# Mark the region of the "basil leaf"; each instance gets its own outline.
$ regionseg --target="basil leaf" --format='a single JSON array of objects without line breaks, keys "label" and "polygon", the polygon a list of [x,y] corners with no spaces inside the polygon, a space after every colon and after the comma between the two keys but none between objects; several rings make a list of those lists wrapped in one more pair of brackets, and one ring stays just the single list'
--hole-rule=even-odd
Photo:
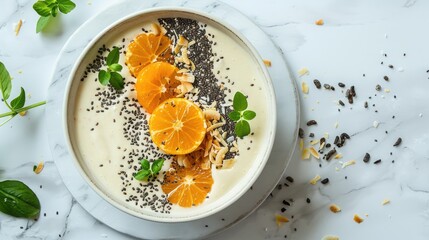
[{"label": "basil leaf", "polygon": [[33,8],[40,16],[47,17],[51,15],[51,8],[49,7],[47,2],[41,1],[36,1],[38,2],[34,3]]},{"label": "basil leaf", "polygon": [[124,87],[124,81],[122,77],[119,73],[115,72],[113,72],[111,73],[110,84],[117,90],[122,90]]},{"label": "basil leaf", "polygon": [[21,91],[19,96],[12,100],[10,104],[13,109],[16,110],[21,108],[24,107],[25,102],[26,98],[25,94],[25,90],[21,87]]},{"label": "basil leaf", "polygon": [[102,85],[106,86],[109,82],[111,78],[111,76],[110,72],[108,72],[104,70],[100,70],[98,76],[99,81]]},{"label": "basil leaf", "polygon": [[109,66],[111,65],[119,62],[119,48],[115,47],[113,49],[108,55],[106,59],[106,65]]},{"label": "basil leaf", "polygon": [[144,169],[139,171],[134,175],[134,177],[135,179],[141,181],[147,179],[151,174],[150,170],[146,170]]},{"label": "basil leaf", "polygon": [[228,116],[231,120],[236,122],[241,118],[241,114],[240,113],[236,111],[233,111],[229,113]]},{"label": "basil leaf", "polygon": [[52,18],[52,16],[42,17],[44,16],[40,17],[37,23],[36,28],[36,33],[42,32],[48,25],[50,21]]},{"label": "basil leaf", "polygon": [[165,159],[161,158],[157,160],[155,160],[152,164],[152,165],[151,169],[153,174],[155,174],[159,173],[162,168],[162,167],[164,163]]},{"label": "basil leaf", "polygon": [[111,69],[113,71],[114,71],[118,72],[122,70],[123,67],[119,64],[115,63],[113,64],[108,66],[110,70]]},{"label": "basil leaf", "polygon": [[250,126],[248,122],[244,120],[241,120],[237,122],[235,126],[235,132],[237,136],[241,138],[250,134]]},{"label": "basil leaf", "polygon": [[141,161],[141,165],[142,169],[147,170],[151,169],[150,168],[150,162],[148,160],[144,159],[142,160]]},{"label": "basil leaf", "polygon": [[243,112],[243,118],[246,120],[251,120],[255,118],[256,117],[256,113],[255,112],[250,110],[245,110],[247,111]]},{"label": "basil leaf", "polygon": [[77,5],[73,2],[69,0],[57,0],[58,5],[59,7],[59,9],[62,13],[66,14],[72,11],[76,6]]},{"label": "basil leaf", "polygon": [[36,217],[40,212],[40,204],[39,200],[33,191],[27,186],[23,183],[19,181],[14,181],[9,180],[0,182],[0,211],[9,215],[16,217],[20,217],[29,218]]},{"label": "basil leaf", "polygon": [[12,88],[11,82],[11,78],[6,68],[2,62],[0,62],[0,89],[2,93],[3,100],[5,101],[10,97],[10,93]]},{"label": "basil leaf", "polygon": [[244,111],[248,106],[247,100],[245,95],[244,95],[240,92],[236,92],[234,96],[233,103],[233,107],[235,111]]}]

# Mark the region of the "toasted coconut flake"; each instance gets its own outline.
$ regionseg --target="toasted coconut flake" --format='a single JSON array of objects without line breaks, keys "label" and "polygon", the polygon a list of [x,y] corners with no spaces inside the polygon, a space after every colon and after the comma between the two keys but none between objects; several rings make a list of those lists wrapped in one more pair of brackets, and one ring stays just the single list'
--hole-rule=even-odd
[{"label": "toasted coconut flake", "polygon": [[334,125],[334,128],[338,128],[339,124],[338,120]]},{"label": "toasted coconut flake", "polygon": [[355,164],[357,162],[355,160],[352,160],[348,161],[342,164],[342,168],[344,168]]},{"label": "toasted coconut flake", "polygon": [[329,133],[325,132],[324,134],[324,138],[327,139],[329,139]]},{"label": "toasted coconut flake", "polygon": [[20,19],[16,25],[15,29],[15,33],[17,37],[18,36],[23,23],[22,19]]},{"label": "toasted coconut flake", "polygon": [[38,174],[42,172],[40,171],[42,171],[44,167],[44,163],[42,162],[40,162],[36,167],[35,165],[33,169],[34,173]]},{"label": "toasted coconut flake", "polygon": [[186,48],[182,48],[181,51],[182,56],[182,60],[185,64],[190,65],[190,59],[188,57],[188,49]]},{"label": "toasted coconut flake", "polygon": [[208,127],[206,131],[209,132],[217,128],[221,127],[225,125],[225,122],[221,122],[214,124],[209,127]]},{"label": "toasted coconut flake", "polygon": [[210,169],[211,165],[210,161],[209,161],[208,157],[205,157],[200,165],[200,167],[204,170],[206,170]]},{"label": "toasted coconut flake", "polygon": [[328,235],[324,236],[321,240],[339,240],[341,239],[337,236],[333,235]]},{"label": "toasted coconut flake", "polygon": [[187,157],[183,160],[183,164],[185,168],[189,168],[193,166],[192,165],[188,157]]},{"label": "toasted coconut flake", "polygon": [[320,144],[319,149],[320,150],[322,150],[324,147],[326,143],[327,142],[324,142]]},{"label": "toasted coconut flake", "polygon": [[234,147],[238,150],[239,149],[238,145],[236,141],[235,141],[232,143]]},{"label": "toasted coconut flake", "polygon": [[162,29],[160,25],[156,23],[152,23],[152,30],[153,34],[158,35],[160,35],[162,33]]},{"label": "toasted coconut flake", "polygon": [[299,146],[300,151],[302,151],[304,147],[304,140],[302,139],[300,139]]},{"label": "toasted coconut flake", "polygon": [[313,145],[317,144],[321,141],[318,139],[316,139],[309,142],[311,143],[309,144]]},{"label": "toasted coconut flake", "polygon": [[217,166],[221,166],[226,154],[228,152],[228,148],[226,147],[224,147],[219,150],[220,151],[216,154],[215,163],[213,163]]},{"label": "toasted coconut flake", "polygon": [[363,222],[365,220],[362,218],[357,214],[355,214],[353,218],[354,221],[359,224]]},{"label": "toasted coconut flake", "polygon": [[304,76],[302,75],[307,75],[309,72],[309,70],[305,67],[300,69],[299,68],[298,73],[299,77]]},{"label": "toasted coconut flake", "polygon": [[304,94],[308,94],[309,90],[308,84],[307,83],[303,81],[301,85],[302,89],[302,91]]},{"label": "toasted coconut flake", "polygon": [[338,159],[342,158],[342,154],[341,153],[337,153],[334,158],[334,159]]},{"label": "toasted coconut flake", "polygon": [[323,19],[319,19],[315,21],[315,24],[320,26],[323,25],[324,25],[324,20]]},{"label": "toasted coconut flake", "polygon": [[230,150],[230,152],[234,153],[239,151],[238,150],[236,147],[231,147]]},{"label": "toasted coconut flake", "polygon": [[309,183],[313,185],[314,185],[321,179],[320,175],[316,175],[313,179],[311,179]]},{"label": "toasted coconut flake", "polygon": [[220,120],[220,113],[214,108],[208,108],[210,109],[205,109],[203,112],[206,119],[209,120]]},{"label": "toasted coconut flake", "polygon": [[223,139],[219,134],[215,136],[215,139],[225,147],[229,146],[228,145],[224,139]]},{"label": "toasted coconut flake", "polygon": [[391,90],[386,88],[385,90],[384,88],[385,93],[390,93]]},{"label": "toasted coconut flake", "polygon": [[390,203],[390,200],[386,199],[385,198],[382,202],[382,205],[385,205]]},{"label": "toasted coconut flake", "polygon": [[320,158],[318,151],[316,150],[312,147],[310,147],[309,150],[311,155],[317,159],[321,159]]},{"label": "toasted coconut flake", "polygon": [[276,223],[278,227],[282,226],[284,222],[285,223],[289,222],[289,219],[287,217],[277,214],[275,216]]},{"label": "toasted coconut flake", "polygon": [[272,62],[269,60],[264,59],[263,61],[265,65],[265,66],[270,67],[272,66]]},{"label": "toasted coconut flake", "polygon": [[336,213],[341,212],[341,208],[337,205],[335,204],[331,204],[329,207],[330,211],[334,213]]},{"label": "toasted coconut flake", "polygon": [[180,35],[179,34],[179,38],[177,44],[181,46],[185,46],[187,47],[189,42],[188,41],[184,36]]},{"label": "toasted coconut flake", "polygon": [[232,159],[227,159],[223,160],[222,170],[223,169],[231,169],[234,165],[236,161],[233,157]]},{"label": "toasted coconut flake", "polygon": [[304,148],[302,151],[302,152],[301,156],[303,160],[306,160],[310,158],[310,152],[308,148]]}]

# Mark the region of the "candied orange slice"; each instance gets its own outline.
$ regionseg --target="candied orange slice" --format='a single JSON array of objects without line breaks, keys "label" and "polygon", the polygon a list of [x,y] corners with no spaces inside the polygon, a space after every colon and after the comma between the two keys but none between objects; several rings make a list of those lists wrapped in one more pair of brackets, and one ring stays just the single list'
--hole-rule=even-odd
[{"label": "candied orange slice", "polygon": [[143,68],[151,63],[159,61],[168,61],[171,57],[171,49],[170,47],[171,43],[170,39],[166,36],[161,34],[157,35],[150,33],[146,33],[140,34],[128,45],[126,52],[126,57],[125,62],[129,69],[132,75],[136,77]]},{"label": "candied orange slice", "polygon": [[189,207],[196,206],[202,203],[205,199],[207,195],[211,190],[211,188],[214,182],[211,173],[211,169],[205,170],[201,169],[198,164],[193,167],[189,168],[180,167],[174,171],[166,173],[162,187],[163,192],[168,195],[168,199],[171,203],[176,204],[182,207]]},{"label": "candied orange slice", "polygon": [[176,67],[168,63],[162,62],[157,62],[148,65],[141,71],[137,78],[135,86],[137,93],[137,98],[139,102],[145,109],[148,113],[152,113],[155,108],[162,102],[168,99],[176,96],[175,90],[180,83],[175,77],[176,77],[178,70]]},{"label": "candied orange slice", "polygon": [[171,98],[160,104],[153,112],[149,120],[149,129],[152,140],[160,149],[169,154],[178,155],[187,154],[196,150],[203,140],[206,132],[206,124],[203,112],[197,105],[190,101],[183,98]]}]

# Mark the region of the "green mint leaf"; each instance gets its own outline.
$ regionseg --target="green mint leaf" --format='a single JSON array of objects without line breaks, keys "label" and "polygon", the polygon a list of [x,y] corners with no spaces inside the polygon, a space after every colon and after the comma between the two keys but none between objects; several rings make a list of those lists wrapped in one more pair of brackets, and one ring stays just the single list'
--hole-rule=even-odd
[{"label": "green mint leaf", "polygon": [[250,126],[248,122],[245,120],[239,120],[235,125],[235,132],[238,137],[243,138],[245,136],[249,135],[251,130],[250,131]]},{"label": "green mint leaf", "polygon": [[134,176],[135,179],[141,181],[145,180],[151,175],[151,171],[149,170],[141,169],[143,170],[138,171]]},{"label": "green mint leaf", "polygon": [[52,7],[51,14],[53,17],[56,17],[58,12],[58,6],[56,5]]},{"label": "green mint leaf", "polygon": [[47,2],[43,1],[36,1],[38,2],[34,3],[33,8],[40,16],[47,17],[51,15],[51,8],[49,7]]},{"label": "green mint leaf", "polygon": [[12,100],[10,104],[13,109],[16,110],[21,108],[24,107],[26,98],[25,94],[25,90],[21,87],[21,91],[19,96]]},{"label": "green mint leaf", "polygon": [[233,107],[235,111],[243,111],[247,109],[248,105],[247,100],[245,95],[240,92],[236,92],[234,96],[233,103]]},{"label": "green mint leaf", "polygon": [[115,47],[114,47],[108,55],[106,59],[106,65],[109,66],[111,65],[119,62],[119,48]]},{"label": "green mint leaf", "polygon": [[152,164],[152,165],[151,169],[153,174],[155,174],[159,173],[162,168],[162,167],[164,163],[165,159],[161,158],[157,160],[155,160]]},{"label": "green mint leaf", "polygon": [[42,32],[48,25],[50,21],[52,18],[52,16],[42,17],[44,16],[40,17],[37,23],[36,28],[36,33]]},{"label": "green mint leaf", "polygon": [[246,120],[251,120],[255,118],[256,117],[256,113],[255,112],[250,110],[247,110],[243,112],[243,118]]},{"label": "green mint leaf", "polygon": [[57,0],[45,0],[45,1],[48,5],[49,6],[52,8],[53,6],[57,4]]},{"label": "green mint leaf", "polygon": [[117,90],[122,90],[124,87],[124,81],[122,77],[119,73],[115,72],[113,72],[111,73],[110,84]]},{"label": "green mint leaf", "polygon": [[66,14],[72,11],[76,6],[77,5],[73,2],[69,0],[57,0],[58,5],[59,9],[62,13]]},{"label": "green mint leaf", "polygon": [[237,122],[241,117],[240,113],[236,111],[233,111],[229,113],[228,116],[232,121]]},{"label": "green mint leaf", "polygon": [[123,67],[119,64],[115,63],[113,64],[108,66],[110,70],[111,69],[113,71],[120,72],[122,69]]},{"label": "green mint leaf", "polygon": [[8,180],[6,181],[0,182],[0,211],[4,213],[15,217],[32,218],[37,216],[40,212],[40,204],[39,200],[35,194],[28,186],[23,183],[19,181],[14,181]]},{"label": "green mint leaf", "polygon": [[98,76],[99,81],[102,85],[106,86],[109,82],[111,78],[111,73],[107,71],[103,70],[100,70]]},{"label": "green mint leaf", "polygon": [[6,68],[2,62],[0,62],[0,88],[4,102],[5,101],[9,99],[11,90],[12,89],[11,78]]},{"label": "green mint leaf", "polygon": [[143,159],[142,161],[141,159],[141,165],[142,169],[147,170],[151,169],[150,168],[150,163],[147,159]]}]

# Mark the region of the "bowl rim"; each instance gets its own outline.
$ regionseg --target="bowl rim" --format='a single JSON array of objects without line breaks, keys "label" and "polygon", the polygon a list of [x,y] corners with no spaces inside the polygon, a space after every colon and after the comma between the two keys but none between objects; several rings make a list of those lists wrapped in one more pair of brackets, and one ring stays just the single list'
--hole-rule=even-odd
[{"label": "bowl rim", "polygon": [[[242,33],[220,18],[213,16],[206,12],[186,7],[153,7],[153,8],[142,10],[126,16],[114,22],[99,33],[91,40],[80,54],[73,66],[68,77],[67,81],[62,109],[63,129],[68,150],[78,171],[85,181],[100,197],[111,205],[120,210],[135,217],[151,221],[169,223],[194,221],[216,213],[226,208],[236,201],[248,191],[256,180],[258,179],[268,160],[272,150],[275,138],[277,125],[277,113],[275,93],[271,77],[266,67],[260,54],[250,42]],[[268,140],[265,146],[265,151],[257,169],[244,186],[231,197],[214,208],[210,209],[204,213],[196,215],[180,217],[161,217],[145,214],[131,209],[113,199],[96,185],[89,177],[83,168],[77,156],[71,140],[69,118],[69,110],[70,94],[77,71],[82,61],[88,53],[102,37],[119,25],[139,16],[158,12],[178,12],[196,15],[201,18],[206,19],[218,24],[228,30],[239,40],[240,40],[247,49],[256,60],[265,78],[263,82],[266,86],[268,91],[269,101],[268,101],[270,109],[267,109],[267,114],[270,114],[271,127]]]}]

